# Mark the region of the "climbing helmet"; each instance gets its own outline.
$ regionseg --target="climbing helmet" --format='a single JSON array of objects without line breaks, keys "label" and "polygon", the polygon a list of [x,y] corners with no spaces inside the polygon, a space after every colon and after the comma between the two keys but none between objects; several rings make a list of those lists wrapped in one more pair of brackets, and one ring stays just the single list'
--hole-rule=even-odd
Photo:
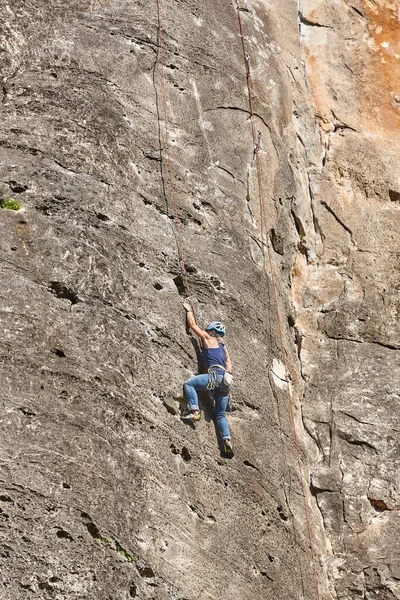
[{"label": "climbing helmet", "polygon": [[206,331],[215,331],[219,337],[225,335],[225,327],[223,323],[216,321],[211,323],[206,327]]}]

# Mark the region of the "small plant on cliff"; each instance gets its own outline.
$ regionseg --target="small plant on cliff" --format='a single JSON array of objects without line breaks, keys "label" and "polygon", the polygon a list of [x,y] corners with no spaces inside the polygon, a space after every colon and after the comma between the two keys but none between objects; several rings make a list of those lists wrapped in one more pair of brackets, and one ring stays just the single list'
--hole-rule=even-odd
[{"label": "small plant on cliff", "polygon": [[133,562],[133,557],[116,541],[115,540],[115,544],[117,552],[126,559],[129,563]]},{"label": "small plant on cliff", "polygon": [[10,197],[5,197],[1,202],[0,206],[4,209],[17,211],[21,209],[22,208],[22,204]]},{"label": "small plant on cliff", "polygon": [[97,543],[109,544],[110,542],[110,540],[104,537],[100,537],[102,536],[94,538]]}]

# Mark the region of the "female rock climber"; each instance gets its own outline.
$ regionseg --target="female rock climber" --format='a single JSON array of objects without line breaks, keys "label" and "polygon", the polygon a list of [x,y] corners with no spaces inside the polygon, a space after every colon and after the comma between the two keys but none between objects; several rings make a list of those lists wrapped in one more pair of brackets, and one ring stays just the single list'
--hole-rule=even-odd
[{"label": "female rock climber", "polygon": [[215,417],[219,426],[224,445],[224,450],[227,457],[231,458],[235,455],[231,443],[229,425],[225,414],[229,399],[230,384],[232,380],[232,364],[228,353],[220,339],[225,333],[225,326],[219,322],[212,322],[203,331],[196,323],[190,304],[186,302],[183,305],[186,311],[187,325],[195,334],[201,338],[203,346],[202,357],[207,373],[195,376],[184,382],[184,392],[190,408],[190,415],[182,418],[195,422],[200,420],[201,416],[199,408],[197,390],[212,389],[215,401]]}]

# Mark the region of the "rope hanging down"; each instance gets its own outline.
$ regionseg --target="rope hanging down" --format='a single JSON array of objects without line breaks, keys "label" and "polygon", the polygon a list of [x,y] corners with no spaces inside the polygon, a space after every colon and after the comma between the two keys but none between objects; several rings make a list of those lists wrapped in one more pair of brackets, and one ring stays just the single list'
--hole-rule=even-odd
[{"label": "rope hanging down", "polygon": [[172,162],[169,147],[169,133],[167,115],[167,101],[163,49],[163,36],[162,29],[161,6],[160,0],[157,0],[158,18],[158,47],[161,69],[161,75],[163,102],[163,109],[165,133],[165,146],[171,190],[173,213],[177,234],[179,261],[180,267],[182,272],[184,285],[186,290],[196,323],[197,323],[197,318],[193,302],[188,279],[183,247],[181,225],[181,220],[179,218],[175,184],[173,175]]},{"label": "rope hanging down", "polygon": [[[241,15],[241,6],[237,0],[237,12],[242,43],[244,60],[245,64],[252,129],[253,143],[254,152],[257,166],[257,173],[260,202],[261,226],[261,240],[265,236],[271,281],[273,288],[279,334],[282,351],[282,356],[286,374],[285,378],[289,381],[289,373],[287,357],[285,352],[285,348],[278,301],[278,295],[273,262],[271,252],[270,243],[266,236],[268,229],[268,224],[262,182],[262,174],[259,154],[260,144],[260,136],[257,137],[252,92],[250,64],[250,57],[246,50],[246,46]],[[300,451],[298,437],[296,431],[293,402],[292,388],[289,382],[288,388],[291,421],[296,451],[300,482],[303,496],[306,521],[311,556],[316,586],[316,592],[318,600],[320,600],[319,586],[315,555],[313,547],[310,523],[309,512],[306,499],[306,488],[302,472]]]}]

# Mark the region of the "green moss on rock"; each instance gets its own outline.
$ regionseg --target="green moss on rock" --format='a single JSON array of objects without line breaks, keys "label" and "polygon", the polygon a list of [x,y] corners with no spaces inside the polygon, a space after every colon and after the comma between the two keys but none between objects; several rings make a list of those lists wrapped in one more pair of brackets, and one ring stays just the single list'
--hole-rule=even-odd
[{"label": "green moss on rock", "polygon": [[7,197],[2,200],[0,204],[1,208],[8,210],[12,210],[17,211],[21,209],[22,208],[22,204],[10,197]]}]

